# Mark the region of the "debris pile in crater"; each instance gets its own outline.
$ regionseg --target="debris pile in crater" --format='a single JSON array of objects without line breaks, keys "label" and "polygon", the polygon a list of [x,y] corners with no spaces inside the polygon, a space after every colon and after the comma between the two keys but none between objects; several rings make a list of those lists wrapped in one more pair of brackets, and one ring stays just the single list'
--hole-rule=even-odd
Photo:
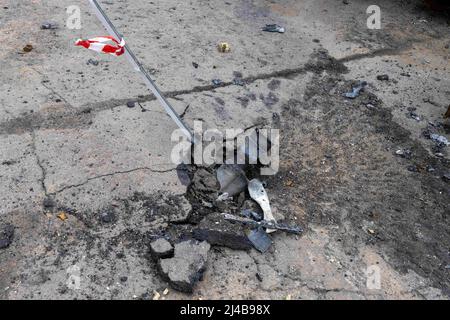
[{"label": "debris pile in crater", "polygon": [[249,250],[253,248],[262,253],[269,251],[272,244],[272,233],[276,231],[298,234],[302,232],[301,228],[284,225],[277,222],[272,212],[268,195],[265,189],[264,183],[256,178],[249,181],[248,176],[256,177],[255,166],[233,165],[223,165],[207,167],[195,167],[183,168],[189,174],[190,182],[186,196],[189,201],[192,209],[186,219],[186,223],[171,223],[167,230],[166,235],[171,242],[176,244],[172,258],[171,254],[172,244],[164,239],[158,239],[150,244],[150,251],[153,258],[158,260],[158,269],[163,278],[175,289],[184,292],[192,292],[196,283],[201,279],[206,267],[207,252],[211,246],[225,247],[236,250]]}]

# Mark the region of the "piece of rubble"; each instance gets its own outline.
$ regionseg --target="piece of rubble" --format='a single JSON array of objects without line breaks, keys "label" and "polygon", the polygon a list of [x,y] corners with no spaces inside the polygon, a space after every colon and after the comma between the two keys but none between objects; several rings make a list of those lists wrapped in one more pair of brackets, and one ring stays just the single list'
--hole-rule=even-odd
[{"label": "piece of rubble", "polygon": [[33,50],[33,46],[30,44],[28,44],[23,48],[23,52],[28,53],[32,51]]},{"label": "piece of rubble", "polygon": [[182,223],[188,220],[190,214],[192,210],[192,206],[190,202],[183,196],[176,198],[176,202],[171,203],[169,201],[169,206],[170,204],[174,210],[169,210],[168,213],[168,221],[174,223]]},{"label": "piece of rubble", "polygon": [[411,150],[407,149],[400,149],[396,151],[395,154],[396,155],[403,158],[410,159],[411,159],[412,155],[412,154]]},{"label": "piece of rubble", "polygon": [[419,122],[421,121],[421,117],[415,112],[414,111],[410,111],[408,114],[408,115],[410,118],[415,120]]},{"label": "piece of rubble", "polygon": [[161,296],[160,293],[154,290],[153,293],[154,294],[152,300],[159,300]]},{"label": "piece of rubble", "polygon": [[208,253],[211,245],[206,242],[185,241],[175,245],[174,254],[174,258],[165,259],[161,259],[158,264],[158,268],[161,274],[164,278],[175,289],[182,292],[192,293],[196,283],[202,279],[204,271],[205,272]]},{"label": "piece of rubble", "polygon": [[204,168],[199,168],[195,173],[193,177],[192,182],[193,188],[201,192],[213,193],[218,191],[220,187],[215,175]]},{"label": "piece of rubble", "polygon": [[237,250],[249,250],[252,246],[251,242],[248,240],[245,227],[241,225],[237,225],[225,220],[222,214],[217,213],[213,213],[204,218],[193,231],[194,238],[201,241],[206,241],[212,245],[222,246]]},{"label": "piece of rubble", "polygon": [[229,53],[231,50],[231,45],[230,47],[229,43],[226,42],[222,42],[218,44],[218,51],[222,53]]},{"label": "piece of rubble", "polygon": [[224,164],[217,170],[217,179],[219,182],[221,187],[220,192],[223,193],[227,193],[228,197],[232,197],[244,191],[248,184],[248,180],[242,168],[238,165],[234,165]]},{"label": "piece of rubble", "polygon": [[53,22],[45,22],[41,24],[41,29],[43,30],[56,29],[58,28],[58,24]]},{"label": "piece of rubble", "polygon": [[279,25],[275,24],[267,24],[266,26],[262,28],[262,31],[276,33],[285,33],[285,28]]},{"label": "piece of rubble", "polygon": [[113,212],[111,211],[103,211],[105,212],[101,212],[100,217],[100,221],[104,223],[110,223],[114,221],[115,220],[115,216]]},{"label": "piece of rubble", "polygon": [[14,235],[14,227],[10,224],[6,224],[1,226],[0,227],[0,249],[4,249],[8,247],[12,243]]},{"label": "piece of rubble", "polygon": [[389,75],[385,74],[381,75],[379,75],[377,76],[377,80],[382,81],[388,81],[389,79]]},{"label": "piece of rubble", "polygon": [[255,248],[262,253],[265,253],[269,249],[272,244],[272,241],[270,237],[264,230],[262,227],[260,227],[250,231],[248,234],[248,238]]},{"label": "piece of rubble", "polygon": [[360,81],[358,84],[352,87],[352,91],[345,93],[344,96],[350,99],[354,99],[359,96],[362,91],[364,91],[365,87],[367,86],[367,82],[365,81]]},{"label": "piece of rubble", "polygon": [[436,134],[431,134],[430,137],[430,139],[439,144],[445,145],[446,146],[450,145],[450,143],[446,137]]},{"label": "piece of rubble", "polygon": [[444,115],[444,119],[450,118],[450,105],[449,105],[447,110],[445,114]]},{"label": "piece of rubble", "polygon": [[249,200],[245,200],[241,208],[243,210],[247,210],[252,211],[262,216],[263,214],[263,212],[261,208],[258,203],[251,199],[247,199]]},{"label": "piece of rubble", "polygon": [[67,214],[63,211],[62,211],[56,216],[62,221],[66,221],[68,218]]},{"label": "piece of rubble", "polygon": [[228,193],[224,193],[220,195],[217,199],[218,202],[222,202],[226,201],[230,199],[230,197]]},{"label": "piece of rubble", "polygon": [[95,60],[91,58],[87,61],[87,65],[99,66],[97,65],[99,65],[99,61],[97,60]]},{"label": "piece of rubble", "polygon": [[241,215],[246,218],[255,220],[256,221],[262,221],[263,219],[262,215],[254,211],[247,209],[245,209],[241,211]]},{"label": "piece of rubble", "polygon": [[154,259],[169,258],[173,256],[174,250],[174,249],[170,242],[163,238],[160,238],[150,243],[150,252],[152,256]]}]

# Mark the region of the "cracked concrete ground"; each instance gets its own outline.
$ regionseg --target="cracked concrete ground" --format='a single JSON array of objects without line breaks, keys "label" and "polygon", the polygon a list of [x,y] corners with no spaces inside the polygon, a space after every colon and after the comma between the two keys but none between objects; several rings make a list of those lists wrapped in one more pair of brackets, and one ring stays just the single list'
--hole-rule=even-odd
[{"label": "cracked concrete ground", "polygon": [[[301,237],[281,234],[273,235],[274,245],[267,254],[212,247],[205,275],[191,296],[171,290],[165,299],[410,299],[448,299],[450,292],[450,266],[449,184],[442,177],[450,171],[448,147],[436,151],[434,143],[422,134],[427,128],[450,139],[448,120],[442,118],[449,104],[449,21],[446,15],[425,10],[419,1],[377,1],[382,11],[382,30],[368,30],[366,25],[368,1],[252,1],[197,1],[182,4],[174,1],[99,1],[162,90],[190,126],[200,119],[206,128],[248,128],[264,124],[281,129],[280,173],[265,180],[274,211],[288,222],[299,223],[307,230]],[[187,189],[170,157],[173,145],[169,138],[175,126],[124,59],[97,54],[72,46],[76,39],[97,36],[105,33],[85,1],[28,0],[24,1],[0,0],[0,39],[2,43],[0,81],[0,224],[12,224],[16,230],[10,247],[0,250],[0,299],[148,299],[169,286],[158,276],[155,263],[148,257],[148,241],[163,234],[173,221],[155,204],[156,214],[149,216],[142,203],[153,205],[166,196],[183,199]],[[75,4],[81,7],[82,29],[73,31],[65,27],[67,7]],[[357,80],[366,80],[369,86],[359,98],[349,101],[341,96]],[[367,268],[375,266],[381,271],[381,289],[367,287]],[[286,34],[263,33],[259,30],[269,22],[286,26]],[[116,213],[114,223],[103,223],[98,216],[107,211]],[[50,20],[60,24],[57,30],[40,30],[41,23]],[[230,42],[231,53],[217,53],[218,42]],[[75,271],[80,277],[80,287],[75,289],[67,283]],[[411,159],[395,156],[397,149],[411,149]],[[240,72],[247,85],[235,86],[232,79]],[[127,108],[127,101],[137,100],[146,111],[139,107]],[[60,209],[68,213],[68,220],[57,219]],[[220,77],[224,84],[217,88],[210,81]],[[25,55],[21,48],[30,43],[34,49]],[[389,74],[390,81],[377,81],[379,74]],[[97,66],[86,64],[90,58],[100,61]],[[418,115],[419,120],[411,118],[411,111]]]}]

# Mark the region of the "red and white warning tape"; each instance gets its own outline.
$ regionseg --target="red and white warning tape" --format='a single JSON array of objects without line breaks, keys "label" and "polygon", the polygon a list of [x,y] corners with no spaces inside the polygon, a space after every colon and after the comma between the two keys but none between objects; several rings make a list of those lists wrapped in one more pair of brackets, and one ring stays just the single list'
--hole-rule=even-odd
[{"label": "red and white warning tape", "polygon": [[[114,37],[108,36],[102,36],[100,37],[96,37],[91,39],[85,40],[80,39],[76,41],[75,45],[84,47],[84,48],[103,53],[110,54],[118,56],[122,55],[126,51],[124,50],[125,42],[123,38],[119,43]],[[114,42],[117,45],[106,44],[110,41]]]}]

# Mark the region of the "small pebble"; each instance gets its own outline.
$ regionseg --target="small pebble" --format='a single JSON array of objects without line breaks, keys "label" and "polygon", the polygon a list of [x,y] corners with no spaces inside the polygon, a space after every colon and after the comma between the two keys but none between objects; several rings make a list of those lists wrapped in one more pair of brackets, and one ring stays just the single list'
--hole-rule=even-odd
[{"label": "small pebble", "polygon": [[23,49],[23,51],[27,53],[32,51],[33,50],[33,46],[31,44],[27,44]]},{"label": "small pebble", "polygon": [[389,80],[389,76],[386,74],[382,75],[378,75],[377,77],[377,80],[382,81],[387,81]]}]

